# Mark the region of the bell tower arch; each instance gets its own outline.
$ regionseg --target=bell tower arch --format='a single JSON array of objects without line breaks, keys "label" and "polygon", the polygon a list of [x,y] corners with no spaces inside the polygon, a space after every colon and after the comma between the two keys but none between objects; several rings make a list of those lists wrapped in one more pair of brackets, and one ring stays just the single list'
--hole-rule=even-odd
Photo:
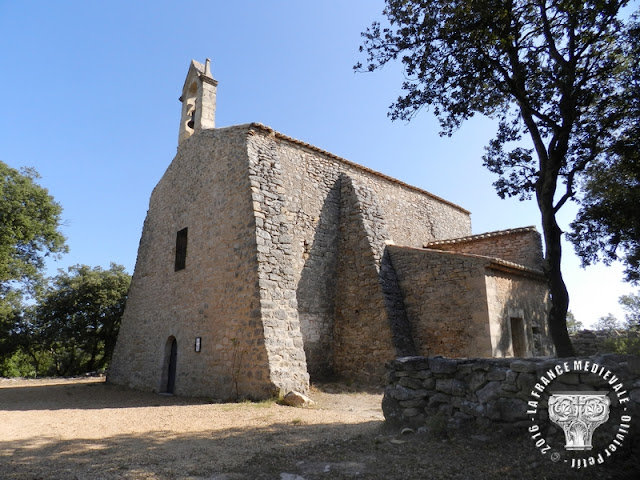
[{"label": "bell tower arch", "polygon": [[215,118],[217,82],[211,75],[210,59],[206,59],[205,66],[192,59],[183,88],[181,97],[179,99],[182,104],[182,108],[179,132],[179,138],[178,145],[195,133],[205,129],[211,129],[215,128]]}]

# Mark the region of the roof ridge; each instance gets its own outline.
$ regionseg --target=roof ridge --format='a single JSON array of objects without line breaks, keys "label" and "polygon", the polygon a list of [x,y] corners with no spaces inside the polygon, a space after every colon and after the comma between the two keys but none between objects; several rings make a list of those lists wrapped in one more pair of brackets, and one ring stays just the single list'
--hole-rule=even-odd
[{"label": "roof ridge", "polygon": [[278,138],[291,142],[309,149],[327,156],[347,165],[354,167],[358,169],[385,179],[402,186],[426,195],[436,200],[444,203],[455,208],[463,213],[470,214],[471,212],[456,204],[423,189],[404,182],[395,178],[341,157],[328,151],[303,141],[294,138],[279,132],[270,127],[255,121],[250,126],[261,129],[273,134]]},{"label": "roof ridge", "polygon": [[496,257],[474,253],[458,252],[454,252],[446,250],[432,249],[428,249],[399,245],[393,245],[392,247],[404,249],[409,249],[424,252],[443,254],[462,257],[481,259],[488,261],[486,268],[491,268],[504,271],[516,271],[526,275],[544,278],[544,272],[540,270]]},{"label": "roof ridge", "polygon": [[442,245],[461,243],[466,242],[490,238],[509,235],[519,233],[529,232],[532,231],[537,232],[536,226],[526,226],[528,227],[523,227],[492,231],[468,236],[450,239],[440,240],[425,243],[423,248],[429,248],[433,246]]}]

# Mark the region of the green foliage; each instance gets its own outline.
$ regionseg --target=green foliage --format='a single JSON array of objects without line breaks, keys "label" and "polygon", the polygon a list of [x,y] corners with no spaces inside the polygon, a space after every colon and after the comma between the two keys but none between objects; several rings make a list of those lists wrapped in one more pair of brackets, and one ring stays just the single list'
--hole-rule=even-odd
[{"label": "green foliage", "polygon": [[0,376],[5,377],[20,377],[33,378],[37,376],[37,373],[31,359],[27,354],[20,350],[16,350],[12,355],[0,360]]},{"label": "green foliage", "polygon": [[34,170],[27,169],[20,172],[0,161],[0,286],[3,294],[11,290],[11,282],[20,282],[29,287],[35,286],[41,278],[45,257],[66,252],[65,238],[59,231],[62,209],[48,193],[46,189],[35,183],[39,176]]},{"label": "green foliage", "polygon": [[607,265],[616,260],[622,260],[625,265],[626,280],[636,284],[640,282],[640,202],[640,150],[638,144],[640,137],[640,23],[636,17],[629,30],[627,38],[625,55],[628,60],[628,67],[622,71],[622,85],[617,106],[619,120],[616,134],[608,145],[608,157],[594,164],[587,171],[588,176],[584,186],[584,196],[581,207],[576,219],[571,225],[573,231],[567,235],[586,266],[601,260]]},{"label": "green foliage", "polygon": [[[37,305],[24,309],[13,318],[9,332],[10,343],[15,347],[11,350],[0,351],[0,375],[9,376],[17,374],[21,376],[62,375],[73,375],[101,370],[107,367],[114,349],[130,283],[130,277],[120,265],[112,264],[107,271],[99,267],[91,268],[85,265],[70,266],[67,272],[60,271],[40,297]],[[30,369],[25,364],[26,358],[30,363]]]},{"label": "green foliage", "polygon": [[68,272],[60,272],[36,308],[34,325],[43,343],[53,355],[56,374],[65,375],[89,372],[105,368],[109,362],[115,345],[130,283],[130,277],[125,271],[123,266],[112,264],[108,271],[99,267],[91,268],[85,265],[78,265],[68,268]]},{"label": "green foliage", "polygon": [[[566,327],[568,295],[561,273],[562,232],[556,220],[557,211],[570,200],[575,199],[581,178],[592,165],[609,164],[620,132],[630,123],[625,86],[630,65],[639,63],[635,50],[627,48],[627,26],[621,19],[621,11],[629,2],[625,0],[456,0],[387,0],[383,14],[386,18],[385,26],[377,21],[363,33],[364,41],[361,50],[367,53],[366,66],[358,64],[355,69],[373,71],[396,59],[402,62],[407,80],[402,85],[403,93],[390,108],[390,118],[409,120],[424,107],[431,108],[440,121],[442,135],[450,135],[466,120],[478,113],[498,120],[498,131],[485,150],[484,165],[499,177],[494,185],[500,197],[515,196],[524,199],[535,197],[541,213],[545,245],[544,269],[552,299],[549,320],[551,334],[560,357],[573,354]],[[630,147],[637,149],[637,136],[630,139]]]},{"label": "green foliage", "polygon": [[612,314],[610,313],[605,316],[599,318],[594,326],[596,330],[609,332],[613,332],[621,328],[621,326],[617,318]]},{"label": "green foliage", "polygon": [[24,293],[34,295],[43,284],[44,259],[48,256],[56,256],[66,251],[65,239],[59,231],[62,209],[49,194],[47,190],[37,184],[38,174],[33,170],[27,169],[17,171],[0,160],[0,355],[6,355],[16,350],[16,345],[10,342],[10,332],[16,317],[20,315]]},{"label": "green foliage", "polygon": [[574,334],[581,330],[583,327],[583,323],[575,318],[574,314],[570,311],[568,311],[567,314],[567,327],[568,331],[570,334]]},{"label": "green foliage", "polygon": [[620,335],[609,338],[602,343],[605,351],[613,353],[626,354],[640,355],[640,334],[636,331],[623,331]]},{"label": "green foliage", "polygon": [[625,311],[625,321],[623,325],[614,315],[610,314],[599,319],[595,326],[596,330],[605,331],[609,333],[610,337],[604,341],[603,347],[606,351],[615,353],[640,355],[640,295],[636,294],[631,294],[627,295],[623,295],[619,298],[619,302]]},{"label": "green foliage", "polygon": [[640,331],[640,294],[630,294],[628,295],[622,295],[619,299],[619,303],[625,312],[625,321],[627,329]]},{"label": "green foliage", "polygon": [[618,158],[610,165],[600,165],[589,172],[591,176],[585,187],[586,193],[580,210],[575,220],[571,225],[573,231],[567,236],[574,245],[585,266],[601,261],[608,265],[617,260],[623,260],[625,264],[625,276],[627,281],[637,284],[640,280],[640,197],[640,155],[636,150],[635,159],[628,157]]}]

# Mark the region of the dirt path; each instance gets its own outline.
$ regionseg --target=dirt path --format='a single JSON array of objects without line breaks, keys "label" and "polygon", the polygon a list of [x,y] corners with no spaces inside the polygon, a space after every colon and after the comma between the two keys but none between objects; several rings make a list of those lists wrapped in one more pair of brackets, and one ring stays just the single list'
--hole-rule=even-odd
[{"label": "dirt path", "polygon": [[[382,395],[375,393],[338,393],[327,387],[312,391],[316,406],[304,409],[281,406],[273,402],[230,404],[212,404],[202,399],[189,399],[134,392],[103,383],[102,379],[88,378],[69,380],[0,380],[0,479],[136,479],[245,480],[250,479],[303,480],[352,478],[381,479],[554,478],[579,478],[541,458],[523,435],[512,438],[492,438],[483,434],[452,438],[433,435],[385,433],[380,405]],[[623,478],[619,468],[612,477],[610,470],[603,471],[603,478]]]},{"label": "dirt path", "polygon": [[313,391],[313,397],[319,403],[313,408],[301,409],[282,406],[273,402],[230,404],[212,404],[202,399],[187,399],[134,392],[103,383],[103,379],[90,378],[69,380],[0,380],[0,478],[159,478],[210,477],[211,472],[231,471],[247,462],[248,456],[301,447],[320,438],[342,440],[358,434],[370,433],[380,426],[383,418],[380,406],[381,395],[363,393],[335,394]]}]

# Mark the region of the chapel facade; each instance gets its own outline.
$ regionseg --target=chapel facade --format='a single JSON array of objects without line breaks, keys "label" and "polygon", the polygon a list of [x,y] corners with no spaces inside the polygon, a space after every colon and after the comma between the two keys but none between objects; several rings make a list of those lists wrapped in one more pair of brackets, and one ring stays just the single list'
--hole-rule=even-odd
[{"label": "chapel facade", "polygon": [[204,65],[192,60],[180,99],[182,107],[177,154],[151,195],[127,303],[107,381],[143,390],[226,399],[242,397],[263,398],[293,390],[307,392],[310,381],[336,376],[370,384],[383,384],[386,362],[400,356],[494,357],[547,355],[553,352],[546,325],[548,293],[542,273],[542,250],[540,236],[533,226],[477,235],[471,233],[470,212],[435,195],[349,161],[256,123],[215,129],[216,84],[208,60]]}]

